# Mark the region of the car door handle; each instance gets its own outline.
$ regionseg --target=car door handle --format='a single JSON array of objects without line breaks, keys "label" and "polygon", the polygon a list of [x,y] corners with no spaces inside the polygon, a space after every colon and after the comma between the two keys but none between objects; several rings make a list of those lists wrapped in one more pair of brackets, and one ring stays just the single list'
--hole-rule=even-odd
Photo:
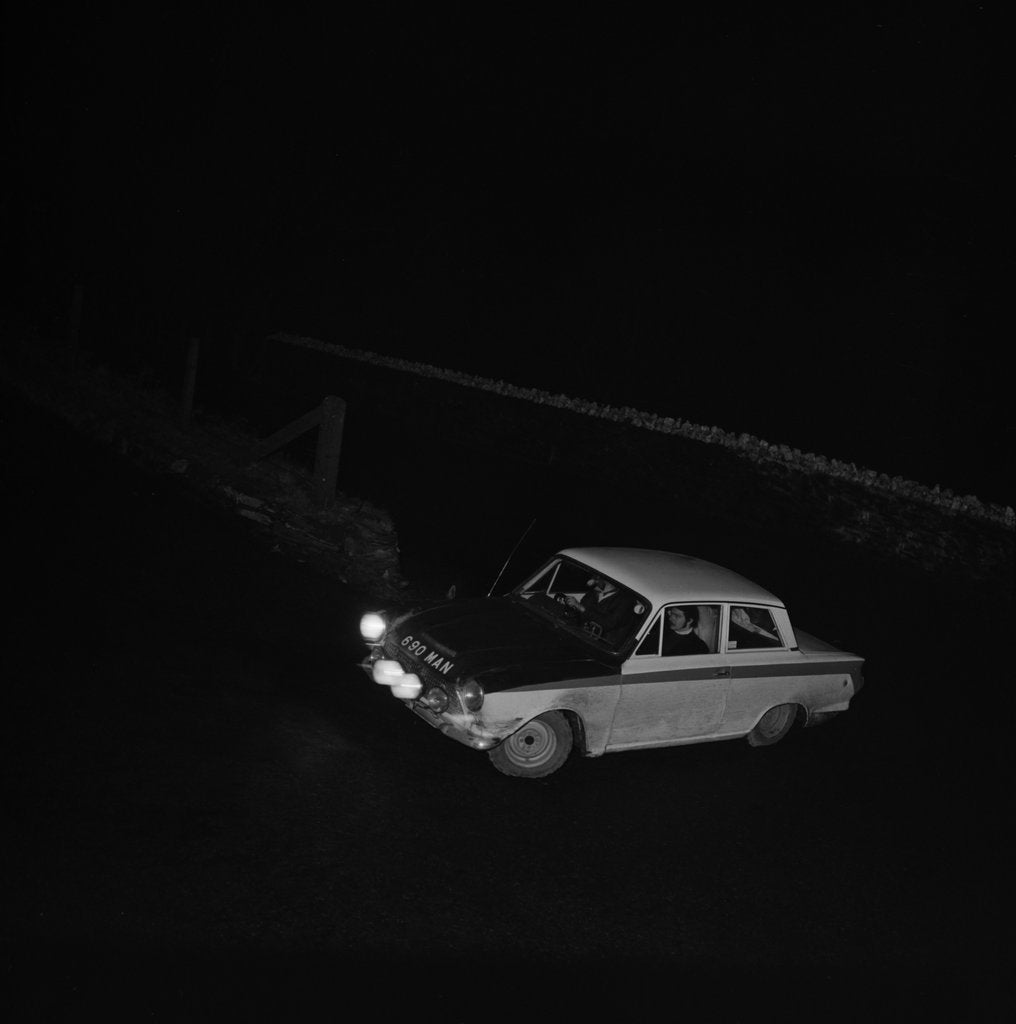
[{"label": "car door handle", "polygon": [[730,667],[723,667],[715,670],[714,675],[718,677],[724,677],[730,675]]}]

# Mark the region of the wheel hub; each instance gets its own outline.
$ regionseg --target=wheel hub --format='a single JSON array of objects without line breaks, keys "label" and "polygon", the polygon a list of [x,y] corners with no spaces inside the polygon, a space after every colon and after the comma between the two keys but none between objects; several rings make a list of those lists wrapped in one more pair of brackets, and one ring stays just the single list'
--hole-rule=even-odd
[{"label": "wheel hub", "polygon": [[506,748],[510,759],[517,764],[532,767],[544,763],[552,757],[556,748],[556,737],[551,729],[539,722],[533,722],[521,730],[507,741]]}]

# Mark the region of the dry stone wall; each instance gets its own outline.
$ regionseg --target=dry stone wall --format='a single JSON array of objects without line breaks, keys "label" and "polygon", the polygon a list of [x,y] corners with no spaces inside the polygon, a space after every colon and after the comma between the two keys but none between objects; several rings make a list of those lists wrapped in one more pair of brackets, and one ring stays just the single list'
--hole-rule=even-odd
[{"label": "dry stone wall", "polygon": [[676,506],[736,521],[750,517],[753,528],[778,532],[804,528],[935,570],[941,567],[984,579],[1007,580],[1012,574],[1016,525],[1013,509],[843,462],[755,438],[631,408],[613,407],[299,336],[278,333],[272,339],[280,345],[277,368],[290,374],[290,384],[310,381],[384,417],[398,420],[404,429],[475,446],[502,458],[559,466],[571,473],[653,495]]}]

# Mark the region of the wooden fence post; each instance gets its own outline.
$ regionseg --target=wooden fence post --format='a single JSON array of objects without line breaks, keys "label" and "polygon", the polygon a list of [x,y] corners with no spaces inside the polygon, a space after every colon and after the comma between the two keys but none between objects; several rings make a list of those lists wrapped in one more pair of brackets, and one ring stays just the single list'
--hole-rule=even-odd
[{"label": "wooden fence post", "polygon": [[334,501],[343,434],[346,403],[343,399],[327,395],[320,408],[320,417],[314,474],[317,502],[323,508],[327,508]]},{"label": "wooden fence post", "polygon": [[257,443],[250,453],[252,461],[256,462],[314,427],[319,428],[313,476],[316,501],[321,508],[328,508],[334,501],[342,442],[346,407],[346,400],[333,396],[326,396],[320,406],[297,418],[267,438]]},{"label": "wooden fence post", "polygon": [[189,428],[192,414],[199,350],[199,338],[191,337],[189,341],[182,395],[181,425],[185,430]]}]

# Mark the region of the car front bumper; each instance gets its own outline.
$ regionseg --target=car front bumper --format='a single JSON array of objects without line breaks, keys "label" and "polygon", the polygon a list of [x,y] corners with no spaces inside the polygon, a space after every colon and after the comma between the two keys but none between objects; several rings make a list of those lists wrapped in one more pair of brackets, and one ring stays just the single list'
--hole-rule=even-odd
[{"label": "car front bumper", "polygon": [[477,750],[489,750],[501,741],[501,737],[496,736],[481,726],[474,716],[467,714],[438,714],[418,701],[410,702],[405,702],[416,715],[448,737]]},{"label": "car front bumper", "polygon": [[[404,704],[419,717],[446,736],[477,750],[489,750],[502,741],[507,733],[494,733],[480,723],[474,714],[466,713],[437,713],[418,700],[401,700]],[[373,664],[377,657],[369,657],[359,665],[368,677],[373,679]]]}]

